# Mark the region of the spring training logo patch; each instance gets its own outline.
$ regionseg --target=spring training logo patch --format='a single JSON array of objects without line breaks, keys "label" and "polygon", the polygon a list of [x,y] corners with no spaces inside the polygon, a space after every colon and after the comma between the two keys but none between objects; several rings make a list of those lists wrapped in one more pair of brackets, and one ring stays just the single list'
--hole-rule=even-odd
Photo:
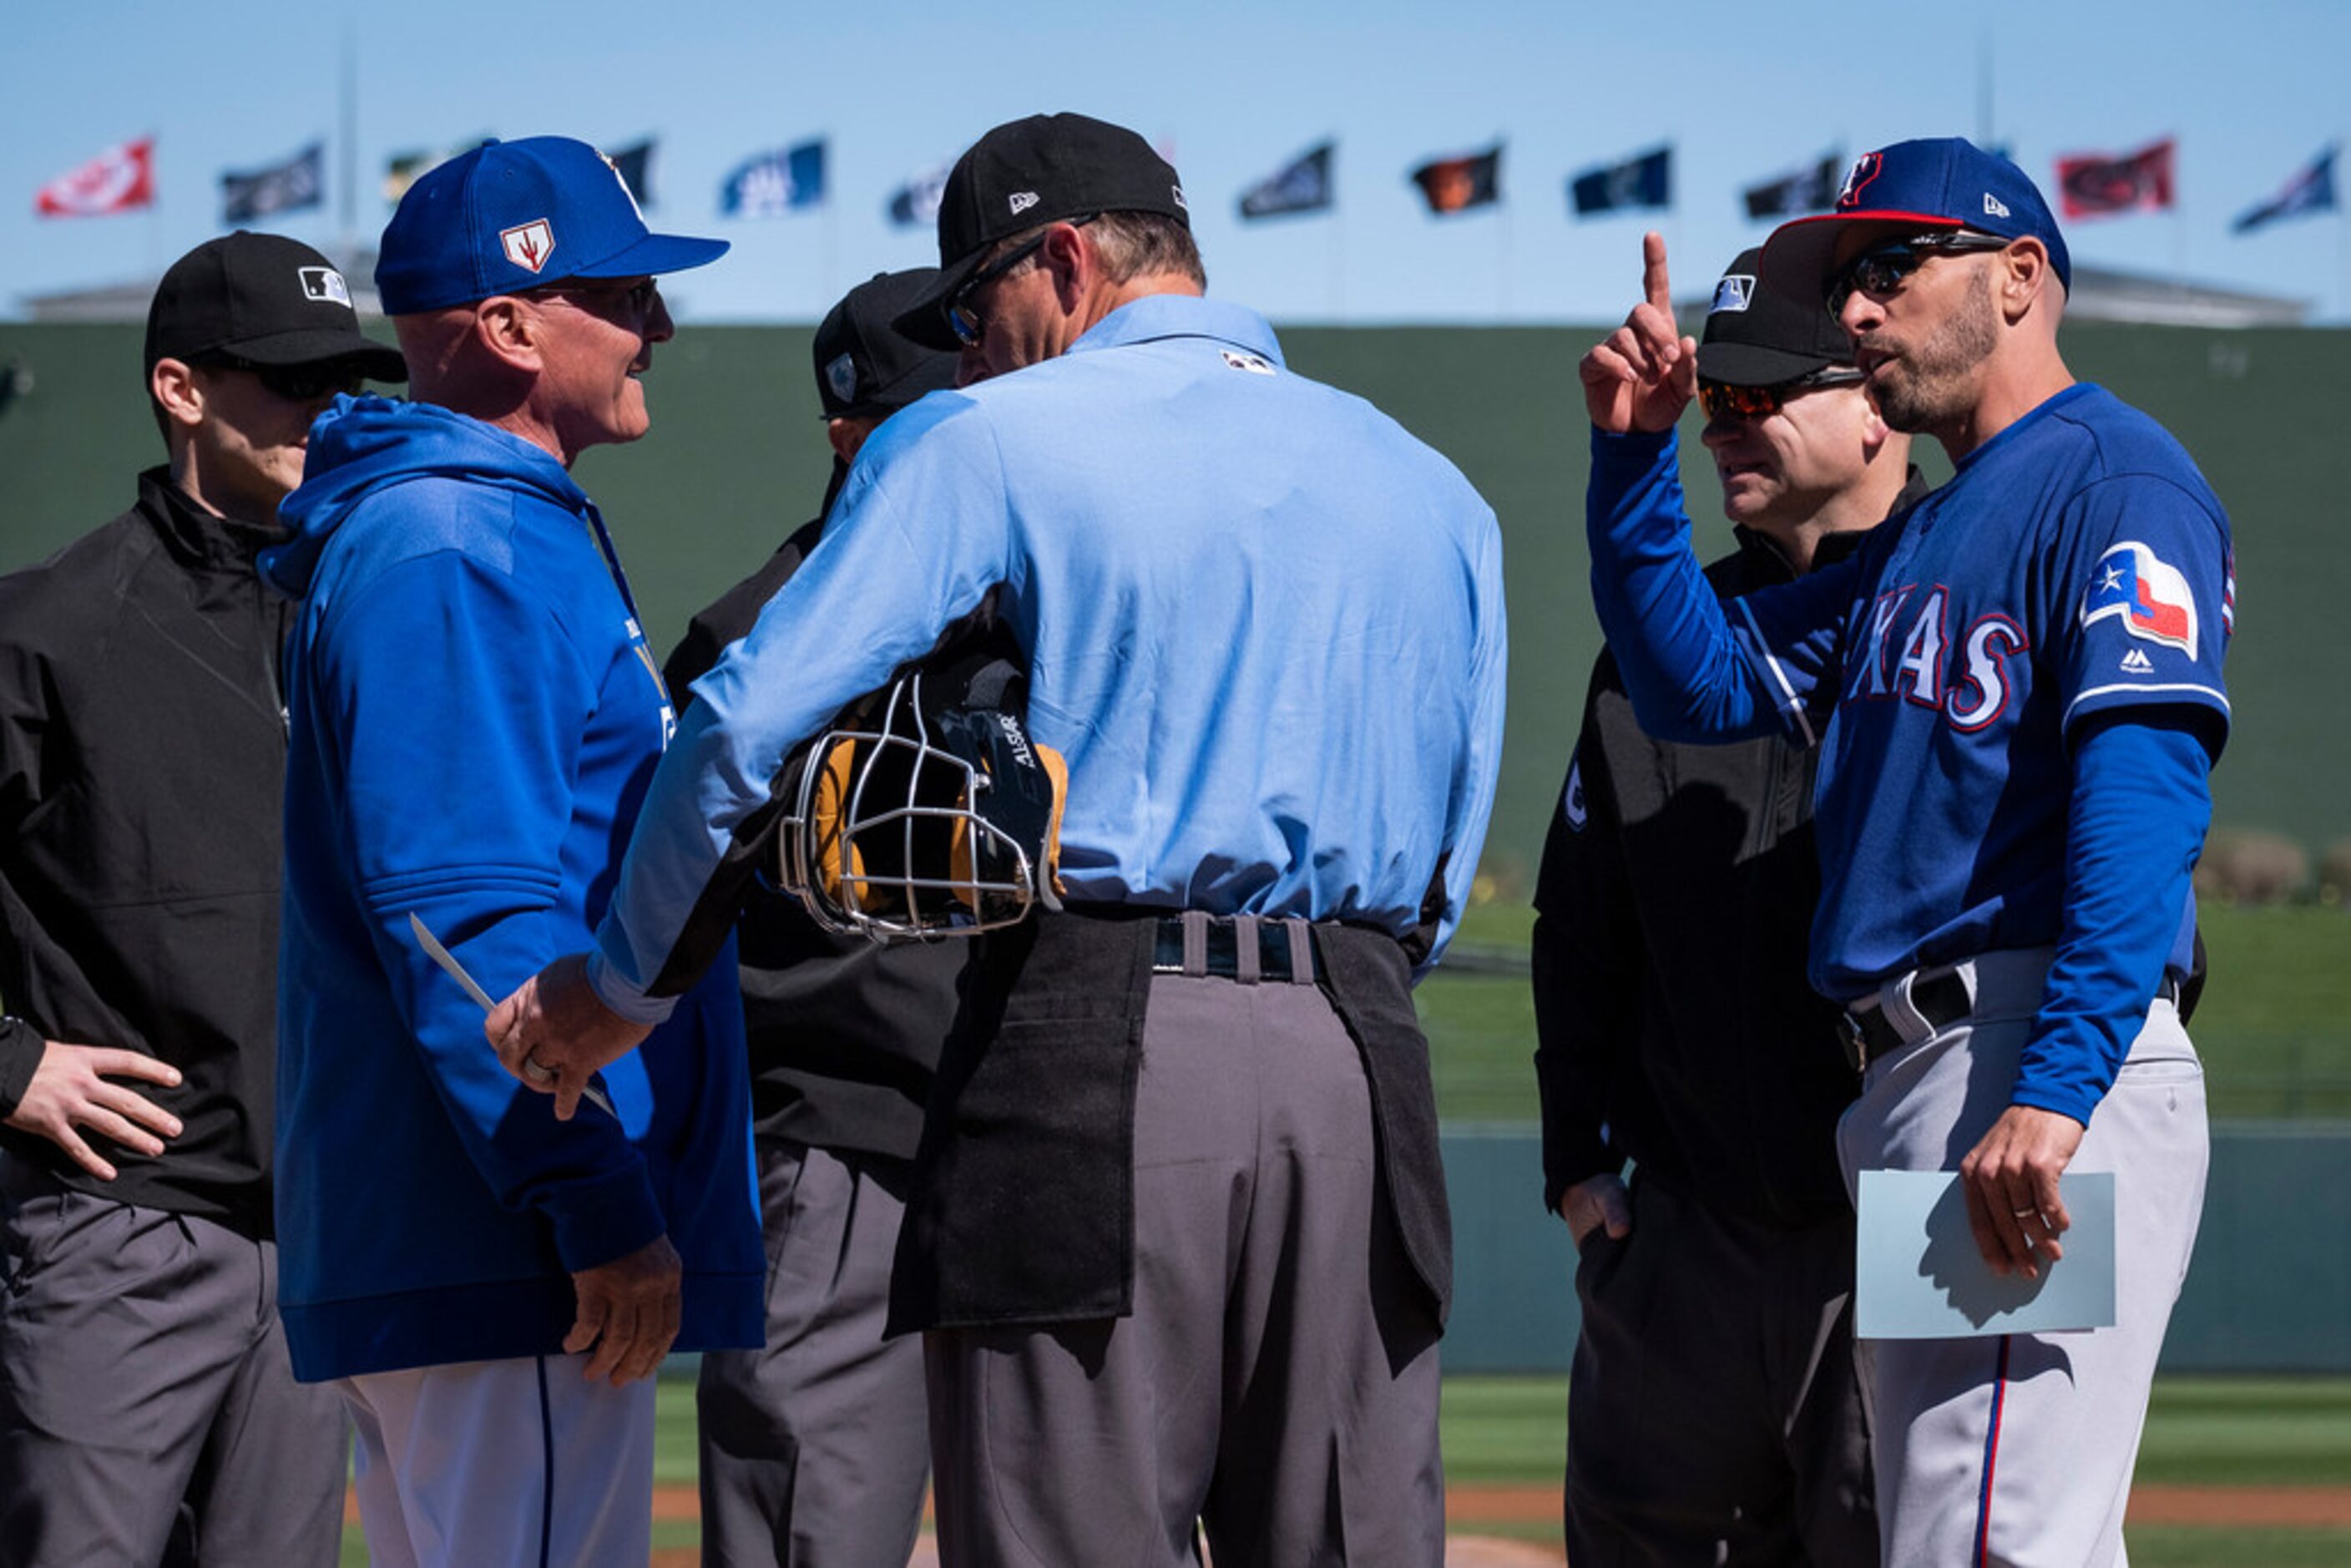
[{"label": "spring training logo patch", "polygon": [[543,268],[555,245],[549,220],[539,219],[502,231],[499,236],[504,255],[514,265],[536,274]]},{"label": "spring training logo patch", "polygon": [[1718,282],[1708,313],[1743,312],[1750,308],[1756,280],[1752,275],[1727,275]]},{"label": "spring training logo patch", "polygon": [[2099,559],[2083,599],[2079,622],[2085,629],[2108,617],[2119,618],[2131,636],[2181,650],[2192,662],[2198,654],[2198,619],[2194,599],[2184,574],[2159,559],[2150,547],[2137,541],[2123,541],[2109,549]]}]

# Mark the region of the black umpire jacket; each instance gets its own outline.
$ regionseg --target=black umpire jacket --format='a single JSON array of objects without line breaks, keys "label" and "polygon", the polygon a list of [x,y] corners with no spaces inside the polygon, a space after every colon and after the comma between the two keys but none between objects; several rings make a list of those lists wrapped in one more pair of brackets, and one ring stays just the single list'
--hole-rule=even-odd
[{"label": "black umpire jacket", "polygon": [[212,517],[189,501],[159,467],[140,476],[138,505],[44,562],[0,580],[0,998],[14,1019],[0,1030],[0,1114],[16,1110],[47,1039],[140,1051],[179,1067],[182,1085],[141,1089],[184,1124],[153,1160],[89,1134],[120,1174],[111,1184],[86,1175],[47,1138],[11,1131],[0,1134],[9,1157],[48,1168],[67,1186],[109,1199],[208,1218],[256,1237],[269,1235],[283,776],[287,738],[277,663],[294,605],[263,585],[254,557],[286,532]]},{"label": "black umpire jacket", "polygon": [[[1554,1210],[1569,1186],[1634,1161],[1645,1178],[1752,1222],[1787,1228],[1850,1218],[1834,1142],[1836,1120],[1860,1089],[1838,1039],[1840,1008],[1812,990],[1806,979],[1810,925],[1821,885],[1812,820],[1815,754],[1779,736],[1719,747],[1656,742],[1640,730],[1612,655],[1604,652],[1593,674],[1578,743],[1539,873],[1532,951],[1546,1207]],[[1792,567],[1770,539],[1740,528],[1739,551],[1708,567],[1708,581],[1724,599],[1794,578]],[[1849,532],[1822,540],[1818,565],[1850,552],[1865,535]],[[1915,471],[1895,510],[1912,504],[1927,488]]]}]

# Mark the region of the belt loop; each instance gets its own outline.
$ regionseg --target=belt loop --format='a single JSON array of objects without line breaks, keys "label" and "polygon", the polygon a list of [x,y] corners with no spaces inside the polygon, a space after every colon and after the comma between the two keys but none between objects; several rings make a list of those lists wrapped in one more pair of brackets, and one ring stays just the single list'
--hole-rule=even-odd
[{"label": "belt loop", "polygon": [[1260,924],[1258,916],[1238,914],[1233,918],[1236,965],[1235,978],[1240,985],[1254,986],[1260,982],[1262,976],[1261,952],[1259,947]]},{"label": "belt loop", "polygon": [[1292,984],[1313,986],[1317,980],[1315,953],[1311,924],[1301,917],[1289,917],[1282,922],[1288,939],[1290,962],[1290,969]]},{"label": "belt loop", "polygon": [[1182,973],[1188,977],[1205,977],[1207,974],[1207,940],[1210,918],[1205,911],[1185,909],[1180,915],[1183,942]]}]

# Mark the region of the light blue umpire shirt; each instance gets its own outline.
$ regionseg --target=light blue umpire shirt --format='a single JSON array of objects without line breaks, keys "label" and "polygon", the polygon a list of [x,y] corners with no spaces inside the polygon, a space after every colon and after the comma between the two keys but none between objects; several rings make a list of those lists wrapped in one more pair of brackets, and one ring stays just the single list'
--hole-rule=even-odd
[{"label": "light blue umpire shirt", "polygon": [[1458,922],[1488,824],[1502,735],[1506,649],[1499,528],[1491,510],[1450,464],[1364,401],[1289,372],[1269,323],[1249,309],[1192,296],[1151,295],[1115,309],[1058,358],[958,392],[935,393],[884,423],[862,451],[816,550],[695,691],[637,826],[589,974],[605,1003],[641,1023],[663,1017],[669,1000],[650,995],[738,824],[764,803],[782,759],[1000,585],[999,607],[1030,663],[1029,727],[1069,764],[1061,883],[1069,903],[1356,921],[1403,934],[1415,925],[1441,860],[1445,901],[1437,949]]}]

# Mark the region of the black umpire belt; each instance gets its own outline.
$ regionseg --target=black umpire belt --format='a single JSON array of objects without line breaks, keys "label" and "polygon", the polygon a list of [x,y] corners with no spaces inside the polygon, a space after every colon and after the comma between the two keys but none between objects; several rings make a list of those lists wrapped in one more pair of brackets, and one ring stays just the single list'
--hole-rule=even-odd
[{"label": "black umpire belt", "polygon": [[[1910,1008],[1923,1020],[1927,1030],[1915,1038],[1907,1037],[1882,1004],[1847,1009],[1842,1017],[1840,1031],[1849,1065],[1857,1072],[1889,1053],[1928,1038],[1967,1017],[1973,1009],[1973,998],[1966,978],[1959,970],[1949,970],[1913,981],[1907,993]],[[1880,998],[1895,990],[1891,984],[1879,994]]]},{"label": "black umpire belt", "polygon": [[1303,918],[1267,918],[1247,915],[1221,917],[1195,910],[1157,919],[1153,970],[1157,974],[1229,978],[1243,984],[1268,982],[1313,984],[1316,977],[1312,925]]}]

